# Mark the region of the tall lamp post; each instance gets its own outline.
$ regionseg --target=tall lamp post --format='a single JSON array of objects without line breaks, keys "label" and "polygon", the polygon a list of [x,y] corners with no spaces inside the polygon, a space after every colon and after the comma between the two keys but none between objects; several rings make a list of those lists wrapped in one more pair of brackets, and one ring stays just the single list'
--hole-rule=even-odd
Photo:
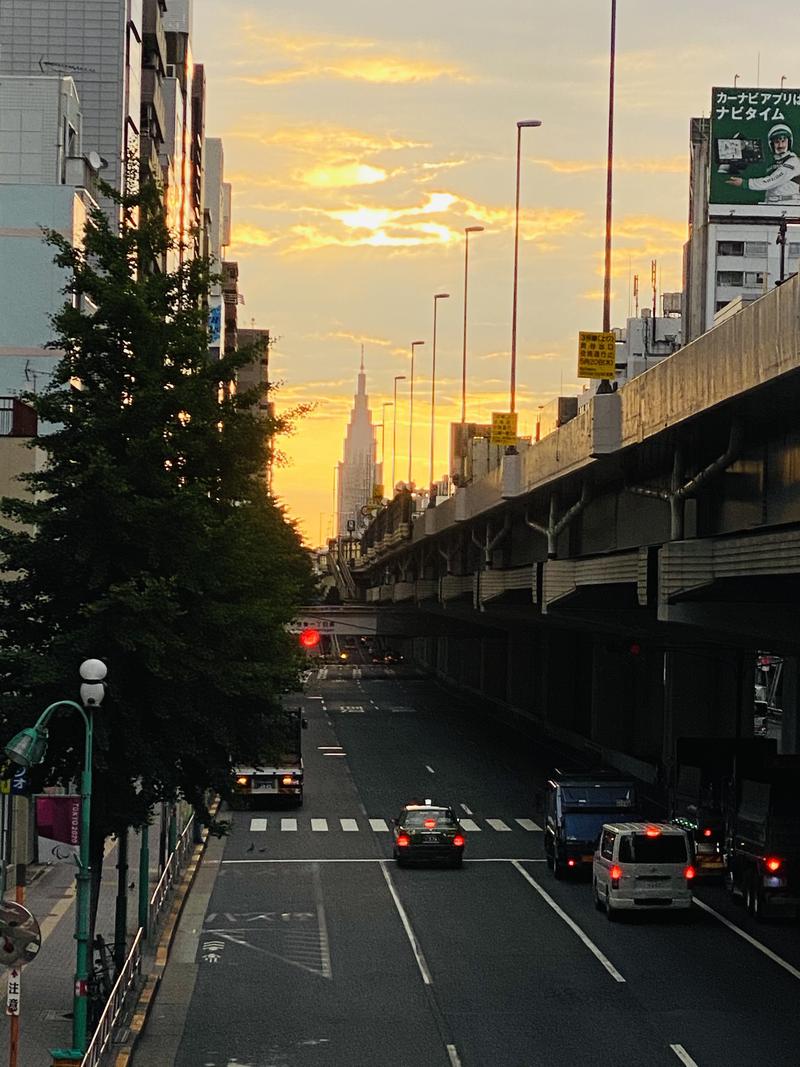
[{"label": "tall lamp post", "polygon": [[393,398],[393,442],[392,477],[391,494],[390,499],[394,499],[395,485],[396,466],[397,418],[397,385],[398,381],[406,380],[406,375],[398,375],[394,377]]},{"label": "tall lamp post", "polygon": [[410,391],[409,398],[410,402],[409,419],[409,449],[408,480],[409,486],[412,482],[413,431],[413,412],[414,390],[415,349],[418,346],[424,345],[424,341],[418,340],[411,343],[411,358]]},{"label": "tall lamp post", "polygon": [[[382,405],[382,428],[381,455],[381,464],[383,468],[385,464],[385,438],[386,416],[386,412],[387,408],[394,407],[393,402],[384,402]],[[385,470],[382,471],[385,478]]]},{"label": "tall lamp post", "polygon": [[470,233],[484,232],[484,227],[475,225],[464,228],[465,238],[464,288],[463,313],[463,340],[462,363],[462,388],[461,423],[464,424],[466,420],[466,378],[467,356],[467,315],[468,281],[469,239]]},{"label": "tall lamp post", "polygon": [[[614,115],[615,97],[616,16],[617,0],[611,0],[610,60],[609,65],[609,98],[608,121],[606,190],[605,236],[603,307],[603,323],[602,328],[604,332],[610,331],[612,237],[613,169]],[[598,384],[597,393],[609,393],[613,390],[609,379],[603,379]]]},{"label": "tall lamp post", "polygon": [[437,323],[438,300],[450,298],[448,293],[439,293],[434,295],[432,355],[431,402],[431,428],[430,451],[430,489],[429,506],[433,506],[435,501],[434,484],[434,457],[435,435],[435,397],[436,363]]},{"label": "tall lamp post", "polygon": [[514,413],[516,409],[516,353],[517,319],[518,265],[520,188],[521,153],[521,139],[522,129],[542,126],[541,120],[533,119],[517,121],[516,166],[514,255],[513,276],[512,321],[510,388],[510,413]]},{"label": "tall lamp post", "polygon": [[82,706],[71,700],[59,700],[49,705],[39,717],[33,727],[23,729],[5,745],[4,750],[9,759],[25,768],[41,763],[46,755],[48,739],[47,723],[56,710],[65,706],[79,712],[84,721],[85,729],[84,761],[80,784],[81,798],[81,824],[76,899],[76,929],[77,954],[73,1000],[72,1048],[68,1050],[53,1050],[61,1059],[81,1061],[88,1045],[88,983],[90,968],[90,952],[89,937],[91,888],[90,852],[92,773],[93,709],[101,704],[105,690],[104,682],[107,672],[105,664],[96,659],[88,659],[81,664],[79,672],[83,682],[80,687]]}]

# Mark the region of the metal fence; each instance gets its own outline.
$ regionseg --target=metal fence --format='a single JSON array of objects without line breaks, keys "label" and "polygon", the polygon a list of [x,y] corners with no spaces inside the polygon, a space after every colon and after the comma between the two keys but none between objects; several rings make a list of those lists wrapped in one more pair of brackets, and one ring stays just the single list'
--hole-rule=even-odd
[{"label": "metal fence", "polygon": [[185,864],[187,855],[192,851],[193,843],[194,816],[191,816],[178,839],[174,850],[170,855],[160,879],[150,899],[148,937],[152,937],[157,928],[164,909],[170,898],[171,891]]},{"label": "metal fence", "polygon": [[96,1028],[90,1044],[81,1062],[81,1067],[98,1067],[111,1040],[120,1017],[124,1010],[129,992],[138,988],[141,971],[142,949],[144,931],[141,927],[137,932],[129,954],[112,990]]}]

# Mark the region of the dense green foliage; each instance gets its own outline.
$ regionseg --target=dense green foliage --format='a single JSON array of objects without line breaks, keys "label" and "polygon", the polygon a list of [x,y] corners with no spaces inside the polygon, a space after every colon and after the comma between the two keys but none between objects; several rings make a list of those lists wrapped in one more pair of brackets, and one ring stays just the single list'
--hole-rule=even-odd
[{"label": "dense green foliage", "polygon": [[[155,189],[122,201],[123,225],[113,229],[102,212],[93,213],[80,250],[53,232],[47,236],[69,278],[67,303],[54,319],[55,347],[64,353],[48,389],[28,400],[51,431],[34,440],[46,462],[26,479],[29,495],[3,501],[2,511],[11,527],[0,532],[5,571],[0,587],[1,667],[5,680],[1,708],[6,736],[31,723],[52,699],[78,699],[78,665],[87,657],[101,658],[108,666],[108,695],[95,717],[93,838],[143,823],[153,802],[183,795],[203,813],[206,790],[226,790],[232,766],[262,748],[282,690],[296,674],[294,642],[284,627],[311,593],[310,567],[296,530],[268,492],[265,474],[273,437],[288,428],[285,422],[251,413],[254,396],[235,393],[236,371],[253,353],[210,359],[204,298],[210,283],[209,263],[192,259],[172,272],[151,269],[170,248]],[[82,759],[83,727],[77,714],[52,720],[51,741],[41,773],[50,782],[76,776]]]}]

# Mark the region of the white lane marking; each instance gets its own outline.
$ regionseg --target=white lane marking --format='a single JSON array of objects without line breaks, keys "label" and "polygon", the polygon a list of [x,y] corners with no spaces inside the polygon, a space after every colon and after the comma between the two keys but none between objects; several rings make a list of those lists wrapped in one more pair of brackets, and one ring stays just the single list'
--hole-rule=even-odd
[{"label": "white lane marking", "polygon": [[[222,864],[296,863],[301,864],[324,863],[387,863],[385,859],[375,858],[310,858],[306,859],[235,859],[221,860]],[[542,864],[546,862],[545,858],[524,858],[520,860],[507,857],[493,857],[489,858],[476,858],[464,860],[469,864],[496,863],[513,863],[522,862],[530,864]]]},{"label": "white lane marking", "polygon": [[681,1044],[670,1044],[671,1049],[682,1063],[686,1065],[686,1067],[698,1067],[696,1061],[692,1058]]},{"label": "white lane marking", "polygon": [[343,818],[340,821],[341,827],[344,832],[359,832],[359,827],[357,822],[355,819]]},{"label": "white lane marking", "polygon": [[321,696],[316,696],[308,695],[305,699],[312,700],[321,700],[325,699]]},{"label": "white lane marking", "polygon": [[321,746],[317,746],[319,751],[325,752],[328,751],[341,751],[343,746],[337,745],[323,745]]},{"label": "white lane marking", "polygon": [[332,978],[332,964],[330,946],[319,868],[315,866],[313,872],[314,889],[317,905],[317,914],[321,968],[323,976],[328,979]]},{"label": "white lane marking", "polygon": [[328,823],[326,818],[311,818],[311,825],[312,831],[320,832],[324,832],[328,831]]},{"label": "white lane marking", "polygon": [[262,832],[267,830],[268,820],[265,818],[252,818],[250,825],[250,832]]},{"label": "white lane marking", "polygon": [[460,822],[461,826],[466,830],[470,832],[479,832],[483,829],[476,823],[470,819],[461,819]]},{"label": "white lane marking", "polygon": [[322,753],[323,756],[328,757],[345,757],[347,752],[339,751],[328,751]]},{"label": "white lane marking", "polygon": [[281,818],[281,831],[293,832],[297,831],[297,818]]},{"label": "white lane marking", "polygon": [[400,900],[387,868],[387,861],[383,860],[381,864],[381,870],[400,917],[408,938],[424,983],[432,986],[432,978],[426,960],[412,928],[407,915]]},{"label": "white lane marking", "polygon": [[694,904],[713,916],[724,925],[785,970],[795,978],[800,980],[800,971],[794,967],[756,939],[702,901],[694,897]]},{"label": "white lane marking", "polygon": [[446,1048],[450,1061],[451,1067],[461,1067],[461,1061],[455,1046],[449,1043]]},{"label": "white lane marking", "polygon": [[542,827],[530,819],[520,819],[518,818],[514,821],[527,831],[541,831]]},{"label": "white lane marking", "polygon": [[427,770],[432,774],[436,774],[435,773],[434,769],[430,766],[429,765],[425,765]]},{"label": "white lane marking", "polygon": [[388,826],[385,820],[381,819],[369,819],[370,826],[374,832],[388,832]]},{"label": "white lane marking", "polygon": [[470,816],[473,814],[472,810],[465,805],[466,804],[461,803],[460,806],[464,812],[465,814]]},{"label": "white lane marking", "polygon": [[557,903],[522,866],[518,860],[511,860],[512,864],[519,872],[579,938],[604,967],[614,980],[625,984],[626,980],[610,961],[586,934]]},{"label": "white lane marking", "polygon": [[498,819],[491,819],[487,818],[486,821],[494,830],[502,832],[506,831],[510,832],[511,828],[502,820]]}]

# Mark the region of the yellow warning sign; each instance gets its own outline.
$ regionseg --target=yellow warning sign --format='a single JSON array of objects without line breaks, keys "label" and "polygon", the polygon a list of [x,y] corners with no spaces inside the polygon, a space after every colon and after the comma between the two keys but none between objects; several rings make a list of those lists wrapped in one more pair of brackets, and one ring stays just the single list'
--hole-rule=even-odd
[{"label": "yellow warning sign", "polygon": [[614,333],[601,331],[580,331],[579,336],[577,376],[582,378],[601,379],[613,379],[615,375],[616,347],[616,339]]},{"label": "yellow warning sign", "polygon": [[492,412],[491,440],[492,445],[515,445],[517,441],[517,412]]}]

